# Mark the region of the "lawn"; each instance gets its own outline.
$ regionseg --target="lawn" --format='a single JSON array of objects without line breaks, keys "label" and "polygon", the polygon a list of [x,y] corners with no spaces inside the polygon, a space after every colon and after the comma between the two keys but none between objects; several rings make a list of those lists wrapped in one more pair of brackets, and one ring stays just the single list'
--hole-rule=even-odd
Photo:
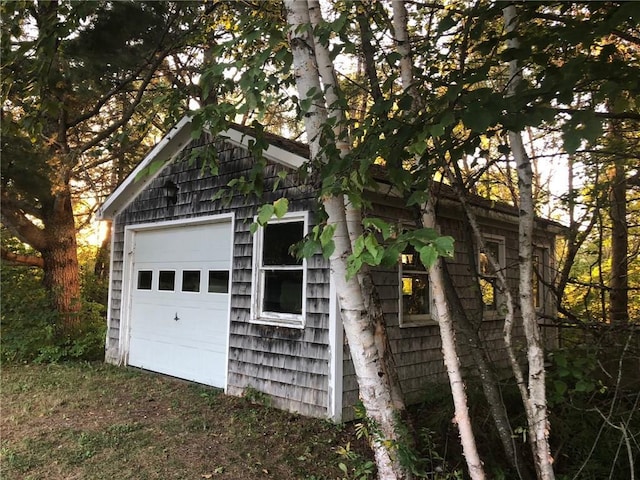
[{"label": "lawn", "polygon": [[226,396],[218,390],[150,373],[95,363],[67,363],[47,365],[4,365],[1,374],[2,385],[0,397],[1,473],[2,480],[21,479],[111,479],[302,479],[311,480],[353,478],[365,468],[369,453],[363,442],[355,439],[352,426],[338,426],[322,420],[311,419],[269,408],[265,399],[257,392],[242,398]]}]

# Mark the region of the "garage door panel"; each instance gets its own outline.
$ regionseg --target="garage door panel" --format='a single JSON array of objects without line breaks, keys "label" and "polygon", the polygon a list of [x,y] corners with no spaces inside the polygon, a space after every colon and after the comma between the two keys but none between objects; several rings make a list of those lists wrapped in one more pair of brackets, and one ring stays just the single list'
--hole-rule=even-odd
[{"label": "garage door panel", "polygon": [[[193,308],[176,310],[173,305],[147,305],[136,307],[133,312],[136,320],[131,327],[131,336],[148,338],[149,339],[158,338],[158,341],[162,341],[174,339],[175,343],[179,343],[189,346],[201,346],[206,349],[210,345],[220,345],[223,352],[226,339],[226,312],[222,309],[210,311],[211,316],[209,321],[201,321],[201,309]],[[175,319],[177,314],[178,320]]]},{"label": "garage door panel", "polygon": [[[224,279],[230,277],[232,232],[230,222],[137,231],[134,235],[135,245],[133,257],[129,353],[128,364],[178,377],[220,387],[225,387],[229,313],[229,293],[208,293],[209,270],[221,271],[223,276],[216,276],[216,289],[229,289],[224,284]],[[160,272],[175,272],[171,283],[172,274],[163,274],[163,286],[172,285],[174,290],[159,290]],[[199,281],[194,277],[193,272],[199,272]],[[183,292],[183,274],[186,270],[185,284]]]},{"label": "garage door panel", "polygon": [[191,261],[197,262],[220,261],[229,261],[229,254],[231,247],[230,223],[226,223],[183,226],[137,232],[135,242],[136,260],[140,262],[153,262],[171,259],[171,261],[181,263]]},{"label": "garage door panel", "polygon": [[[129,364],[141,368],[192,381],[215,386],[224,386],[225,378],[224,371],[211,367],[217,364],[224,364],[226,360],[224,353],[209,352],[203,355],[203,351],[178,345],[173,342],[162,343],[155,340],[151,341],[146,339],[131,337]],[[145,352],[145,355],[140,355],[136,352]],[[177,363],[175,359],[182,359]]]}]

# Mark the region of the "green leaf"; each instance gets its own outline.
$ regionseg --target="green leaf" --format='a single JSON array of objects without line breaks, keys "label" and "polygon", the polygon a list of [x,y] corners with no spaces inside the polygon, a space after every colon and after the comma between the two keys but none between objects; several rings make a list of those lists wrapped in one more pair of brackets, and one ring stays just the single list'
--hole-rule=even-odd
[{"label": "green leaf", "polygon": [[347,260],[347,278],[348,280],[354,277],[360,269],[362,267],[363,263],[362,259],[353,255],[350,255]]},{"label": "green leaf", "polygon": [[313,256],[317,252],[320,250],[320,246],[319,242],[315,241],[316,240],[307,239],[303,244],[301,249],[298,252],[298,256],[304,258],[309,258]]},{"label": "green leaf", "polygon": [[260,225],[257,223],[255,222],[250,225],[250,232],[253,236],[256,233]]},{"label": "green leaf", "polygon": [[365,239],[363,236],[359,236],[354,243],[353,252],[354,257],[359,257],[365,249]]},{"label": "green leaf", "polygon": [[568,388],[566,383],[560,380],[554,380],[554,387],[557,395],[561,396],[565,394]]},{"label": "green leaf", "polygon": [[408,94],[404,94],[398,101],[398,108],[403,111],[410,111],[412,107],[413,102],[413,98]]},{"label": "green leaf", "polygon": [[257,222],[259,225],[264,226],[270,220],[273,215],[275,210],[273,204],[266,204],[261,206],[258,213]]},{"label": "green leaf", "polygon": [[364,243],[367,250],[371,255],[372,257],[376,257],[379,249],[380,249],[380,246],[377,240],[374,235],[366,235]]},{"label": "green leaf", "polygon": [[275,201],[273,205],[274,209],[274,212],[277,218],[282,218],[287,212],[289,207],[289,203],[288,199],[283,197]]},{"label": "green leaf", "polygon": [[406,246],[406,242],[399,242],[388,247],[384,250],[384,254],[381,260],[380,264],[387,267],[392,267],[398,264],[401,253],[405,250]]},{"label": "green leaf", "polygon": [[462,113],[462,119],[466,127],[476,132],[483,133],[494,123],[493,115],[488,105],[478,102],[474,102]]},{"label": "green leaf", "polygon": [[390,238],[391,234],[391,227],[388,223],[381,219],[377,218],[364,218],[363,221],[363,226],[366,228],[370,228],[372,227],[383,235],[383,239],[386,240]]},{"label": "green leaf", "polygon": [[576,384],[575,389],[578,392],[590,392],[594,390],[594,386],[593,382],[583,380],[579,380]]},{"label": "green leaf", "polygon": [[454,249],[454,238],[450,236],[443,236],[436,238],[433,242],[433,244],[436,249],[438,254],[441,256],[449,257],[453,257]]},{"label": "green leaf", "polygon": [[407,206],[417,205],[421,205],[425,203],[427,201],[429,194],[425,191],[421,190],[417,190],[412,193],[409,197],[407,201]]},{"label": "green leaf", "polygon": [[438,257],[437,249],[432,245],[425,245],[417,249],[420,255],[421,261],[426,268],[429,268],[434,265]]},{"label": "green leaf", "polygon": [[409,152],[419,156],[423,155],[426,150],[427,146],[426,142],[423,140],[416,142],[409,146],[408,151],[409,149]]},{"label": "green leaf", "polygon": [[335,250],[335,243],[333,237],[335,230],[335,225],[326,225],[323,229],[320,235],[320,242],[322,250],[323,256],[326,259],[330,258]]},{"label": "green leaf", "polygon": [[333,242],[333,237],[336,227],[336,225],[326,225],[322,230],[322,231],[319,238],[320,238],[320,242],[323,247],[327,245],[331,242]]},{"label": "green leaf", "polygon": [[563,135],[564,149],[568,154],[572,154],[576,152],[580,146],[582,141],[582,137],[580,133],[572,126],[564,130]]},{"label": "green leaf", "polygon": [[410,232],[410,237],[411,237],[418,242],[412,242],[416,248],[420,246],[415,243],[429,244],[435,241],[439,236],[438,232],[432,228],[422,228]]}]

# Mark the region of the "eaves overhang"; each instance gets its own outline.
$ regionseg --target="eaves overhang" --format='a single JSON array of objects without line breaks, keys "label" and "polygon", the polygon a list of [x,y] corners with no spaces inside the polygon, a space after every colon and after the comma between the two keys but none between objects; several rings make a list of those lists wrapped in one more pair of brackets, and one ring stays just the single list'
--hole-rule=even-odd
[{"label": "eaves overhang", "polygon": [[[110,220],[123,210],[161,173],[165,166],[172,162],[192,140],[192,116],[188,115],[183,118],[165,135],[97,210],[96,215],[97,220]],[[266,159],[293,169],[298,169],[306,162],[308,157],[301,146],[296,142],[281,139],[278,146],[271,142],[262,154]],[[247,148],[256,140],[249,127],[238,126],[232,126],[226,130],[215,135],[234,145]],[[265,137],[268,142],[273,135],[266,134]],[[161,163],[150,169],[151,165],[157,162]]]}]

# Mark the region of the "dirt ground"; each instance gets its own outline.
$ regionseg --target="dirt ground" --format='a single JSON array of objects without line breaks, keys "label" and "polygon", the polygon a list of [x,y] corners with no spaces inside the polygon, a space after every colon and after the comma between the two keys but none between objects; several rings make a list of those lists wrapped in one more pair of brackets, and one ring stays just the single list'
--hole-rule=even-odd
[{"label": "dirt ground", "polygon": [[[369,452],[364,442],[355,439],[352,426],[338,426],[322,420],[311,419],[269,408],[267,400],[258,394],[248,398],[229,397],[217,390],[150,373],[98,364],[64,364],[60,365],[6,365],[1,368],[2,387],[0,399],[1,479],[66,479],[257,479],[261,478],[314,480],[348,478],[366,470]],[[347,470],[347,474],[339,467],[341,462]]]}]

